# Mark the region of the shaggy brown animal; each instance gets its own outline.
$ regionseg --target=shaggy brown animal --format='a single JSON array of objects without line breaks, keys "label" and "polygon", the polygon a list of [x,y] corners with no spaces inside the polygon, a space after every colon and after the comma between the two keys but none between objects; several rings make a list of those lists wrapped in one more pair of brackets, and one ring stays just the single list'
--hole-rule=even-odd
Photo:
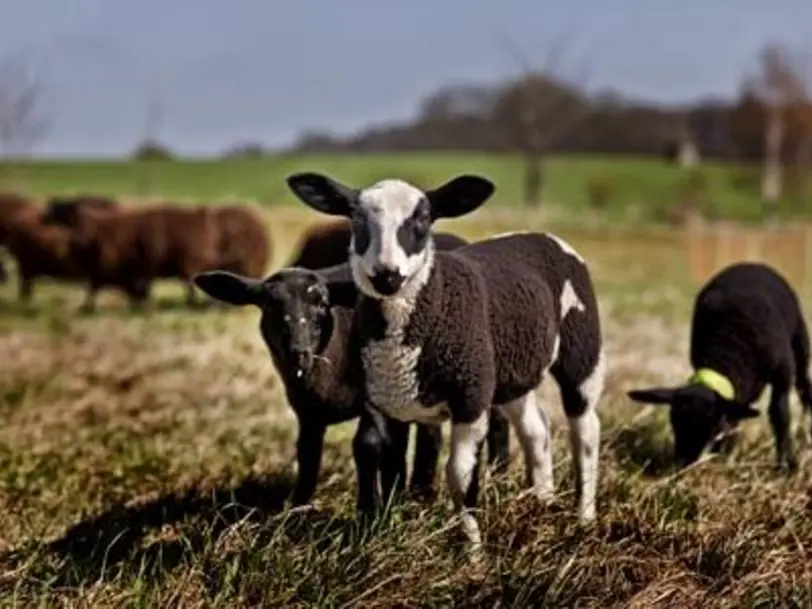
[{"label": "shaggy brown animal", "polygon": [[219,235],[218,242],[218,259],[216,267],[212,270],[226,270],[246,276],[258,278],[264,276],[271,261],[272,247],[269,226],[259,212],[250,206],[238,204],[227,204],[210,208],[215,218]]},{"label": "shaggy brown animal", "polygon": [[117,208],[119,204],[115,199],[103,196],[82,194],[66,197],[54,197],[48,200],[45,208],[50,209],[57,207],[78,207],[84,209],[110,209]]},{"label": "shaggy brown animal", "polygon": [[70,232],[67,228],[59,226],[47,226],[42,223],[43,213],[42,209],[26,198],[15,194],[1,194],[0,199],[0,245],[4,246],[16,261],[18,278],[18,292],[20,301],[27,304],[32,299],[35,279],[42,277],[64,280],[79,280],[81,276],[80,269],[72,258],[70,252]]},{"label": "shaggy brown animal", "polygon": [[178,278],[185,282],[187,289],[187,304],[194,304],[197,298],[190,278],[197,273],[215,267],[218,259],[218,232],[215,215],[206,209],[168,205],[158,205],[141,208],[83,209],[74,205],[57,205],[49,208],[44,221],[48,224],[56,224],[71,227],[71,252],[87,276],[88,292],[82,310],[95,309],[95,295],[104,286],[118,287],[128,295],[133,306],[141,306],[147,300],[152,281],[161,278]]}]

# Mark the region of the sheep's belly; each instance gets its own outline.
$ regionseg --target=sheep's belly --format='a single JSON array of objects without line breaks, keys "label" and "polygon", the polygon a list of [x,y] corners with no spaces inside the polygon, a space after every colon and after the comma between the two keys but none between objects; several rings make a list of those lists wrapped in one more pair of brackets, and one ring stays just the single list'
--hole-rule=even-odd
[{"label": "sheep's belly", "polygon": [[421,351],[420,347],[407,347],[402,345],[400,341],[393,337],[378,341],[370,341],[363,350],[363,360],[366,379],[367,395],[372,404],[394,419],[406,422],[419,422],[437,425],[448,418],[448,410],[444,403],[426,406],[419,402],[419,383],[416,370]]}]

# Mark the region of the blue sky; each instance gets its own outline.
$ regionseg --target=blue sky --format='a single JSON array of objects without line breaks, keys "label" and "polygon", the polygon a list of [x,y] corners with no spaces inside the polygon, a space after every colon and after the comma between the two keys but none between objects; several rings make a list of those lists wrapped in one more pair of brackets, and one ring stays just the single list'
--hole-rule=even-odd
[{"label": "blue sky", "polygon": [[674,103],[711,95],[734,96],[743,72],[751,66],[760,47],[771,40],[812,47],[812,2],[805,0],[407,0],[0,0],[0,52],[25,50],[42,72],[52,127],[36,152],[51,155],[105,155],[126,153],[143,133],[149,99],[160,99],[164,117],[159,135],[174,149],[190,154],[213,154],[238,141],[251,140],[276,145],[289,143],[305,127],[348,132],[371,122],[408,118],[413,114],[421,97],[449,81],[495,81],[516,72],[517,66],[500,40],[509,39],[527,58],[544,57],[552,44],[566,38],[563,71],[587,75],[590,89],[612,87],[631,95]]}]

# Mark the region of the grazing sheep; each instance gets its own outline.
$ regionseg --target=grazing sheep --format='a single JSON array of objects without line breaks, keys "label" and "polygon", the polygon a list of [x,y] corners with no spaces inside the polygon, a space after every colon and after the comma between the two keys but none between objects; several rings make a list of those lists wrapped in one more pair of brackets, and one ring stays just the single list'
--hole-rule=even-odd
[{"label": "grazing sheep", "polygon": [[71,281],[80,280],[81,270],[70,253],[70,231],[64,227],[50,226],[42,224],[43,210],[21,195],[5,194],[0,196],[0,245],[4,245],[16,262],[18,279],[18,296],[21,303],[27,304],[32,300],[35,280],[40,277]]},{"label": "grazing sheep", "polygon": [[306,204],[321,212],[351,218],[353,235],[350,263],[354,280],[361,293],[357,310],[367,395],[372,405],[395,420],[435,422],[451,418],[451,454],[446,468],[450,489],[468,539],[476,549],[480,544],[479,526],[470,509],[476,507],[478,490],[477,455],[488,429],[488,412],[492,404],[500,408],[515,428],[525,456],[528,483],[539,498],[548,499],[553,493],[552,465],[548,418],[537,406],[535,391],[549,369],[559,386],[569,422],[581,522],[594,520],[600,425],[595,406],[603,389],[604,361],[597,304],[587,266],[570,245],[551,235],[528,233],[493,238],[448,252],[437,252],[429,230],[436,219],[462,216],[481,206],[491,195],[495,185],[480,176],[461,176],[427,193],[401,180],[385,180],[363,190],[352,189],[318,173],[303,173],[288,177],[289,188]]},{"label": "grazing sheep", "polygon": [[[352,235],[350,223],[344,218],[334,221],[324,222],[310,228],[301,239],[297,252],[286,266],[315,270],[333,266],[348,262]],[[488,459],[488,466],[498,473],[505,473],[509,462],[509,423],[500,411],[493,409],[490,415],[490,430],[487,437]],[[453,233],[433,232],[435,247],[440,250],[450,250],[469,243]]]},{"label": "grazing sheep", "polygon": [[95,295],[104,286],[119,287],[129,296],[132,305],[139,306],[146,302],[152,281],[161,278],[179,278],[187,285],[187,304],[195,304],[196,298],[191,279],[197,273],[216,266],[218,241],[216,219],[212,213],[202,208],[190,208],[167,205],[159,205],[142,208],[95,209],[66,205],[49,207],[44,218],[44,223],[67,226],[72,229],[70,250],[86,275],[88,283],[88,291],[82,310],[95,309]]},{"label": "grazing sheep", "polygon": [[258,211],[247,205],[230,204],[212,207],[211,210],[215,217],[218,230],[219,252],[216,269],[227,270],[250,277],[260,278],[264,276],[271,261],[271,244],[269,227]]},{"label": "grazing sheep", "polygon": [[718,441],[721,436],[732,436],[741,420],[758,416],[759,412],[752,406],[767,386],[771,387],[769,415],[775,439],[779,467],[785,463],[792,472],[798,468],[790,433],[789,393],[793,383],[807,412],[812,412],[812,385],[809,378],[809,340],[807,328],[798,298],[786,280],[766,264],[746,262],[728,266],[709,280],[697,295],[692,320],[690,359],[694,373],[684,385],[671,388],[664,387],[629,391],[630,398],[638,402],[670,406],[670,420],[674,435],[676,461],[684,466],[696,461],[707,446],[713,443],[714,450],[730,450],[732,443]]}]

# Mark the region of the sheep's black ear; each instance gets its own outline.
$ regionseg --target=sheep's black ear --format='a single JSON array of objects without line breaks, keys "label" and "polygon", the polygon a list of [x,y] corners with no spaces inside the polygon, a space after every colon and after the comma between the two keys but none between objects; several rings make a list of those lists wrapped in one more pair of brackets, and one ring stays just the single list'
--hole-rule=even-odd
[{"label": "sheep's black ear", "polygon": [[725,401],[725,411],[728,417],[733,420],[739,420],[759,417],[761,413],[751,405],[747,404],[742,404]]},{"label": "sheep's black ear", "polygon": [[673,403],[679,390],[678,388],[654,388],[642,390],[632,390],[627,393],[628,397],[637,402],[658,405],[669,405]]},{"label": "sheep's black ear", "polygon": [[307,172],[290,175],[286,180],[288,186],[295,195],[308,206],[320,212],[328,214],[349,217],[358,195],[358,191],[321,174]]},{"label": "sheep's black ear", "polygon": [[236,306],[253,305],[259,306],[263,303],[265,292],[262,280],[246,277],[228,271],[216,270],[199,273],[193,277],[193,281],[200,289],[213,298]]},{"label": "sheep's black ear", "polygon": [[461,175],[434,189],[425,192],[431,206],[433,220],[441,218],[454,218],[470,213],[482,205],[495,192],[495,185],[485,178],[472,175]]}]

